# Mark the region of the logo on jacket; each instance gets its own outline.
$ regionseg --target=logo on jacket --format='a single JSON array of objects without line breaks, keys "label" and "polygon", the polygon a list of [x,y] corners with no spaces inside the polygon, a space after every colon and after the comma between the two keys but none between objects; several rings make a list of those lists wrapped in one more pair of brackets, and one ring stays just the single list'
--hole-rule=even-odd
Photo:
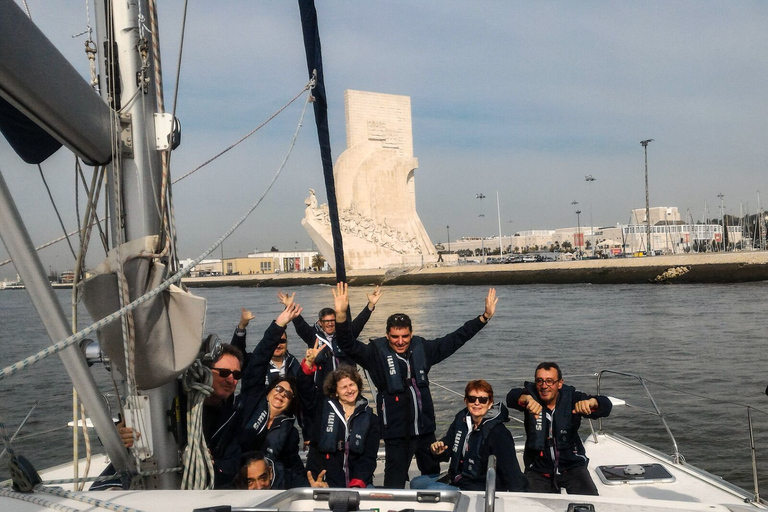
[{"label": "logo on jacket", "polygon": [[264,421],[267,417],[269,412],[265,410],[260,414],[256,421],[253,425],[253,429],[259,430],[258,429],[262,427],[261,426]]},{"label": "logo on jacket", "polygon": [[387,363],[389,370],[389,375],[393,375],[392,376],[396,375],[396,372],[394,360],[392,356],[388,354],[387,359]]},{"label": "logo on jacket", "polygon": [[335,417],[335,413],[332,411],[329,415],[326,428],[326,432],[328,433],[333,432],[334,428]]},{"label": "logo on jacket", "polygon": [[455,436],[453,445],[452,450],[456,454],[459,450],[459,446],[461,438],[461,432],[457,431]]}]

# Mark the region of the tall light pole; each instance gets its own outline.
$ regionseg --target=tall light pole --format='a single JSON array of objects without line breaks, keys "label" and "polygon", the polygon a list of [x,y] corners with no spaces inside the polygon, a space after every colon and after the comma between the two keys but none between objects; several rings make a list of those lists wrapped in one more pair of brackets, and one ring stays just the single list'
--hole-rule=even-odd
[{"label": "tall light pole", "polygon": [[[484,249],[484,239],[482,221],[481,222],[481,247],[482,261],[485,265],[486,261]],[[484,217],[482,206],[482,200],[487,197],[482,193],[477,193],[476,196],[480,201],[480,212],[479,217]]]},{"label": "tall light pole", "polygon": [[503,256],[502,235],[501,223],[500,212],[499,193],[497,190],[497,214],[498,218],[499,238],[500,260],[501,262],[501,257]]},{"label": "tall light pole", "polygon": [[452,252],[450,250],[450,227],[448,224],[446,227],[447,232],[448,248],[448,253]]},{"label": "tall light pole", "polygon": [[[593,217],[592,198],[591,185],[589,188],[590,216],[591,230],[591,236],[592,256],[595,256],[594,231],[594,226]],[[589,184],[597,180],[591,175],[585,175],[585,181]]]},{"label": "tall light pole", "polygon": [[[577,256],[581,251],[579,243],[581,237],[580,236],[580,219],[579,217],[581,212],[582,211],[578,210],[576,211],[577,217],[577,235],[575,238],[577,250]],[[575,206],[579,204],[578,201],[574,200],[570,205]]]},{"label": "tall light pole", "polygon": [[654,139],[648,139],[640,142],[644,148],[645,160],[645,191],[646,213],[646,232],[647,254],[651,254],[651,234],[650,223],[649,200],[648,171],[647,147],[649,143],[654,141]]},{"label": "tall light pole", "polygon": [[720,192],[717,197],[720,198],[721,202],[720,208],[721,212],[721,220],[723,231],[721,245],[724,252],[726,249],[726,229],[724,213],[724,195]]}]

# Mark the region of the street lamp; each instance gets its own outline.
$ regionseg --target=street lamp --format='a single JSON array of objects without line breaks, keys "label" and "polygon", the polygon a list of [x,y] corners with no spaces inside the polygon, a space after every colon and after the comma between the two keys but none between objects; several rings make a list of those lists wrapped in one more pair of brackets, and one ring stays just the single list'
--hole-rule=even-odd
[{"label": "street lamp", "polygon": [[640,142],[644,148],[645,158],[645,189],[646,211],[646,216],[647,254],[650,254],[651,250],[651,234],[650,225],[649,202],[648,172],[647,147],[649,143],[654,141],[654,139],[648,139]]},{"label": "street lamp", "polygon": [[[590,216],[591,230],[591,236],[592,256],[595,256],[594,231],[593,213],[592,202],[592,198],[591,185],[589,188]],[[589,184],[597,180],[591,175],[585,175],[585,181]]]},{"label": "street lamp", "polygon": [[446,227],[447,232],[448,248],[448,253],[450,253],[450,230],[449,232],[450,227],[448,224]]},{"label": "street lamp", "polygon": [[720,209],[721,211],[721,216],[720,214],[723,232],[721,243],[724,252],[727,250],[726,243],[726,226],[724,214],[724,196],[721,192],[717,196],[721,201]]},{"label": "street lamp", "polygon": [[[485,265],[486,262],[484,247],[484,238],[482,226],[481,222],[481,248],[482,260]],[[487,197],[482,193],[477,193],[476,196],[480,201],[480,212],[479,217],[484,217],[482,206],[482,200]]]},{"label": "street lamp", "polygon": [[581,210],[576,210],[577,218],[577,240],[578,252],[579,256],[580,256],[582,252],[581,247],[583,240],[580,231],[580,218]]}]

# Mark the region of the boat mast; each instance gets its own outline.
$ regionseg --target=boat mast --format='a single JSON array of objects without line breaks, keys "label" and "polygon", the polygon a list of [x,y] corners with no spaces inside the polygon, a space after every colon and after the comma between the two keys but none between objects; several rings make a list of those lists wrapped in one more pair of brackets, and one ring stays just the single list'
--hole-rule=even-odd
[{"label": "boat mast", "polygon": [[[159,51],[148,28],[156,4],[147,0],[139,0],[130,2],[110,0],[103,4],[97,3],[97,45],[101,52],[100,94],[119,118],[115,124],[120,127],[113,140],[120,149],[111,163],[107,172],[109,196],[117,200],[110,202],[111,242],[113,247],[150,236],[163,237],[162,228],[163,214],[160,210],[164,150],[169,150],[170,123],[162,123],[163,114],[161,110],[162,92],[157,82],[160,75],[159,64]],[[168,427],[168,418],[172,416],[178,392],[177,383],[173,381],[152,389],[142,389],[140,394],[149,397],[150,424],[153,454],[144,464],[148,469],[164,470],[179,467],[179,444]],[[146,488],[177,489],[180,485],[179,473],[169,472],[144,479]],[[163,131],[162,126],[168,126],[168,131]],[[132,391],[126,389],[125,397]]]}]

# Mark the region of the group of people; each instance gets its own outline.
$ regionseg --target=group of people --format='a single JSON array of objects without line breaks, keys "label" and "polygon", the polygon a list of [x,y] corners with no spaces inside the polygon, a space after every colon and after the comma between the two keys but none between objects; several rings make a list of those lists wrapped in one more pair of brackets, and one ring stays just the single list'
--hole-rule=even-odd
[{"label": "group of people", "polygon": [[[372,487],[380,439],[385,447],[384,488],[405,488],[411,461],[415,457],[421,476],[412,479],[410,488],[484,490],[488,458],[496,455],[496,490],[506,491],[559,492],[598,494],[586,468],[588,460],[578,434],[581,417],[597,418],[609,415],[612,403],[606,397],[587,395],[564,383],[561,370],[555,362],[543,362],[536,368],[534,381],[508,392],[505,403],[494,401],[494,389],[483,379],[467,383],[462,408],[443,437],[437,440],[434,406],[429,383],[430,369],[456,352],[492,320],[498,300],[494,288],[485,297],[483,312],[444,337],[428,339],[413,335],[412,321],[405,313],[388,316],[385,337],[364,344],[357,339],[382,294],[378,286],[368,297],[367,306],[351,321],[347,285],[341,282],[333,289],[334,307],[320,310],[318,321],[312,326],[301,316],[302,308],[294,301],[295,295],[277,294],[284,308],[249,354],[246,350],[246,329],[254,315],[244,309],[232,339],[209,364],[213,377],[212,394],[204,401],[203,432],[214,462],[216,488],[285,489],[296,487]],[[504,424],[509,421],[509,408],[524,412],[527,438],[524,453],[524,473],[518,465],[513,437]],[[308,348],[301,362],[286,350],[286,328],[290,322]],[[376,415],[362,393],[363,383],[357,365],[367,371],[376,388]],[[308,451],[305,467],[300,456],[299,425]],[[440,475],[440,461],[448,461],[448,475]],[[241,393],[233,397],[239,380]]]}]

